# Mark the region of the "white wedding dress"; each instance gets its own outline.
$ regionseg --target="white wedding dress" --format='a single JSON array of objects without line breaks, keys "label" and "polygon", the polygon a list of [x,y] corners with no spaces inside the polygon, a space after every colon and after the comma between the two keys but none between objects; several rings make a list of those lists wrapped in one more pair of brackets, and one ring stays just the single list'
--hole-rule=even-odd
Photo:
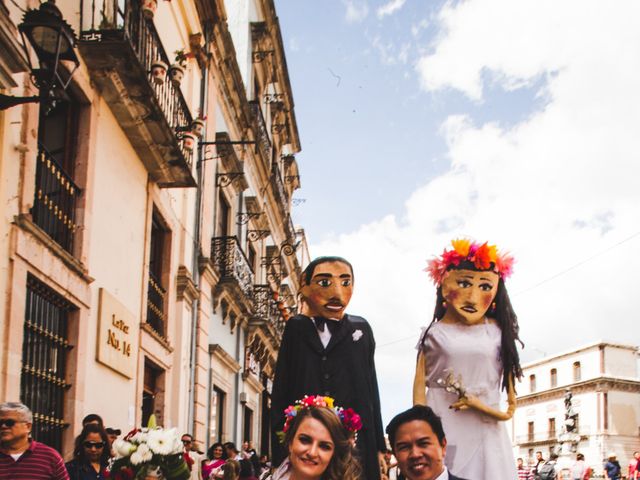
[{"label": "white wedding dress", "polygon": [[458,399],[457,394],[448,392],[437,383],[437,379],[444,379],[451,370],[455,377],[461,376],[463,385],[467,392],[478,397],[486,404],[499,409],[502,374],[502,366],[500,358],[501,332],[499,327],[490,320],[480,324],[469,326],[436,322],[429,330],[425,341],[427,376],[427,404],[441,417],[447,441],[445,461],[448,468],[454,475],[471,480],[511,480],[517,478],[512,446],[506,430],[506,422],[499,421],[473,410],[455,411],[448,407]]}]

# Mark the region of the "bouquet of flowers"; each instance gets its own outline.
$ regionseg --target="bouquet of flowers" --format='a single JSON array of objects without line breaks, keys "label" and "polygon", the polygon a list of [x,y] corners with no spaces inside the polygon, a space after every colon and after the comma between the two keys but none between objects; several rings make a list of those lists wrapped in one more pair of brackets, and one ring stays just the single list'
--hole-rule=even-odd
[{"label": "bouquet of flowers", "polygon": [[143,480],[150,477],[163,478],[169,480],[188,480],[190,476],[189,469],[183,457],[183,446],[180,436],[175,428],[166,430],[159,427],[134,429],[125,436],[123,440],[114,440],[113,449],[115,453],[115,459],[110,470],[110,478],[114,480]]},{"label": "bouquet of flowers", "polygon": [[444,388],[447,392],[457,394],[459,399],[466,396],[466,390],[463,384],[461,375],[456,376],[452,370],[447,369],[444,372],[446,377],[442,378],[438,378],[436,382],[440,387]]}]

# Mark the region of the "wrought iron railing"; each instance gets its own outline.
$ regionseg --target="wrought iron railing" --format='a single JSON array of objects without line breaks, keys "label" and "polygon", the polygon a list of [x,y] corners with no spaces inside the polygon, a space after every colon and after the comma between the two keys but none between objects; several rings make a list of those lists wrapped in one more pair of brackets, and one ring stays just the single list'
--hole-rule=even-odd
[{"label": "wrought iron railing", "polygon": [[31,211],[34,223],[47,233],[50,237],[66,250],[72,253],[75,228],[75,216],[76,200],[80,191],[71,178],[47,151],[44,147],[40,145],[37,157],[35,195],[34,204]]},{"label": "wrought iron railing", "polygon": [[24,333],[22,356],[21,388],[20,393],[21,401],[33,411],[32,437],[35,439],[61,451],[63,430],[67,425],[64,419],[64,395],[69,386],[66,382],[67,351],[71,348],[67,339],[68,313],[76,308],[44,284],[29,275],[27,281]]},{"label": "wrought iron railing", "polygon": [[269,165],[271,161],[271,142],[260,104],[258,101],[250,101],[249,103],[250,109],[253,119],[252,118],[256,137],[257,147],[261,154],[266,165]]},{"label": "wrought iron railing", "polygon": [[271,183],[274,193],[276,197],[276,202],[282,207],[285,212],[288,210],[288,197],[284,185],[281,173],[277,163],[272,164],[271,179]]},{"label": "wrought iron railing", "polygon": [[273,297],[274,294],[270,286],[265,284],[254,285],[254,312],[257,317],[266,321],[275,331],[278,338],[280,340],[284,330],[285,322],[279,309],[276,301]]},{"label": "wrought iron railing", "polygon": [[147,306],[147,317],[146,321],[160,336],[165,337],[165,300],[166,292],[164,288],[160,285],[160,281],[154,275],[150,270],[149,273],[148,291]]},{"label": "wrought iron railing", "polygon": [[[138,60],[143,68],[147,73],[147,80],[154,91],[155,97],[169,125],[174,131],[192,125],[192,116],[185,99],[180,88],[172,83],[168,74],[161,84],[155,82],[152,73],[152,64],[159,60],[170,66],[171,62],[163,46],[158,33],[152,20],[147,18],[143,15],[139,0],[81,0],[82,23],[82,31],[81,38],[83,42],[101,42],[123,37],[127,39],[135,52]],[[183,144],[180,149],[186,161],[191,168],[193,160],[193,150],[187,150]]]},{"label": "wrought iron railing", "polygon": [[241,248],[238,239],[234,236],[227,236],[223,237],[215,237],[212,241],[212,247],[213,257],[215,265],[219,271],[221,280],[234,280],[248,299],[253,297],[253,274],[249,262]]}]

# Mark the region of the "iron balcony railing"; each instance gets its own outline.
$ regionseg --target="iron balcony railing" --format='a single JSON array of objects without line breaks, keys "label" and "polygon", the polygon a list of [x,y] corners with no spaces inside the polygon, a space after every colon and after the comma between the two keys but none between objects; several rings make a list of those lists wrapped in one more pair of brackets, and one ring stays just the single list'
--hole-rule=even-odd
[{"label": "iron balcony railing", "polygon": [[63,431],[67,425],[64,414],[65,392],[70,386],[66,381],[67,352],[71,347],[67,341],[68,314],[76,308],[44,284],[28,275],[27,283],[20,394],[21,401],[33,411],[32,437],[62,452]]},{"label": "iron balcony railing", "polygon": [[266,321],[274,330],[278,339],[281,339],[284,330],[285,322],[280,311],[279,311],[276,300],[273,297],[274,294],[270,286],[265,284],[254,285],[254,312],[256,317]]},{"label": "iron balcony railing", "polygon": [[250,266],[249,262],[241,248],[237,237],[233,236],[227,236],[223,237],[215,237],[212,241],[212,248],[214,263],[218,270],[220,275],[221,281],[234,281],[247,298],[253,298],[253,280],[254,276]]},{"label": "iron balcony railing", "polygon": [[148,291],[147,306],[147,317],[146,321],[160,336],[165,337],[165,303],[166,291],[160,284],[160,282],[150,270],[149,273]]},{"label": "iron balcony railing", "polygon": [[55,241],[67,251],[72,254],[74,234],[76,228],[75,219],[76,200],[80,191],[71,178],[41,144],[37,156],[35,195],[34,204],[31,210],[33,221]]},{"label": "iron balcony railing", "polygon": [[269,165],[271,161],[271,142],[260,104],[258,101],[250,101],[249,104],[256,137],[257,147],[261,154],[266,165]]},{"label": "iron balcony railing", "polygon": [[[159,60],[163,62],[168,66],[172,64],[163,46],[158,33],[152,20],[144,17],[139,0],[81,0],[82,24],[81,41],[86,42],[100,42],[118,40],[126,38],[135,52],[138,60],[142,67],[147,73],[147,80],[154,91],[156,100],[169,125],[174,131],[192,125],[192,117],[186,101],[179,86],[174,85],[167,74],[165,81],[160,84],[155,82],[152,73],[152,64]],[[182,144],[181,151],[190,168],[193,162],[193,150],[187,150]]]}]

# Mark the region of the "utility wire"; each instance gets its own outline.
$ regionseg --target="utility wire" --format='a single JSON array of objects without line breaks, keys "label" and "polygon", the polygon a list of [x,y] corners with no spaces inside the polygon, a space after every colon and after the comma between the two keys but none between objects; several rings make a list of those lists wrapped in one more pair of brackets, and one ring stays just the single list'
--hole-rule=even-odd
[{"label": "utility wire", "polygon": [[[529,292],[585,264],[626,243],[639,236],[640,236],[640,230],[630,236],[607,248],[581,261],[531,286],[513,294],[515,296]],[[377,349],[412,339],[416,339],[416,335],[409,336],[398,339],[382,344],[377,345]]]}]

